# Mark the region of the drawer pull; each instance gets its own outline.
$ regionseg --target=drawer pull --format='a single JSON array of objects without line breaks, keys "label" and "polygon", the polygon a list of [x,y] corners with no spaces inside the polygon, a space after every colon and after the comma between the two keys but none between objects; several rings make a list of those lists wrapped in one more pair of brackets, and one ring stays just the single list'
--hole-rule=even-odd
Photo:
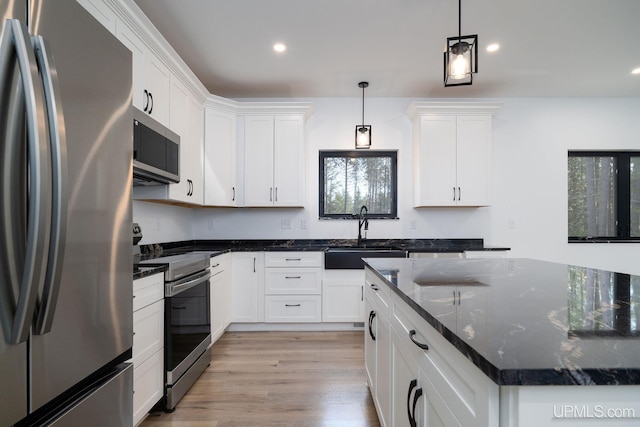
[{"label": "drawer pull", "polygon": [[188,307],[184,306],[172,306],[172,309],[177,310],[184,310]]},{"label": "drawer pull", "polygon": [[210,268],[215,268],[220,266],[220,263],[218,263],[214,265]]},{"label": "drawer pull", "polygon": [[299,304],[285,304],[285,307],[299,307],[302,305],[298,303]]},{"label": "drawer pull", "polygon": [[301,276],[285,276],[285,279],[301,279]]},{"label": "drawer pull", "polygon": [[378,291],[380,289],[374,284],[370,284],[370,288],[374,290],[374,291]]},{"label": "drawer pull", "polygon": [[411,330],[410,332],[409,330],[409,336],[412,342],[420,348],[424,350],[429,350],[429,346],[426,344],[421,343],[415,340],[414,337],[416,335],[416,331],[415,330]]},{"label": "drawer pull", "polygon": [[301,258],[286,258],[285,261],[301,261]]}]

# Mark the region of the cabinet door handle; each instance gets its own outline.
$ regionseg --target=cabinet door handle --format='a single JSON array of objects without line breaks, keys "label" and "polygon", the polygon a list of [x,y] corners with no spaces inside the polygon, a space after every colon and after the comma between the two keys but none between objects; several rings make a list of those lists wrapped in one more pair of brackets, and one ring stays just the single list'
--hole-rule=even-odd
[{"label": "cabinet door handle", "polygon": [[453,201],[456,201],[456,189],[457,188],[453,187]]},{"label": "cabinet door handle", "polygon": [[275,187],[275,200],[277,203],[278,199],[278,187]]},{"label": "cabinet door handle", "polygon": [[378,291],[380,289],[374,284],[370,284],[370,288],[374,290],[374,291]]},{"label": "cabinet door handle", "polygon": [[412,411],[412,415],[411,417],[412,423],[411,427],[417,427],[416,415],[416,411],[417,403],[420,397],[422,396],[423,392],[422,388],[418,388],[415,392],[413,400]]},{"label": "cabinet door handle", "polygon": [[421,343],[415,340],[414,336],[416,335],[416,331],[415,330],[411,330],[410,332],[409,330],[409,336],[411,341],[420,348],[424,350],[429,350],[429,346],[427,344]]},{"label": "cabinet door handle", "polygon": [[301,279],[301,276],[285,276],[285,279]]},{"label": "cabinet door handle", "polygon": [[285,307],[299,307],[302,305],[298,303],[299,304],[285,304]]},{"label": "cabinet door handle", "polygon": [[290,261],[301,261],[301,258],[285,258],[285,261],[289,262]]},{"label": "cabinet door handle", "polygon": [[461,187],[458,187],[458,201],[462,200],[461,199]]},{"label": "cabinet door handle", "polygon": [[144,112],[147,112],[149,105],[149,93],[145,88],[143,92],[144,93],[144,97],[146,102],[145,101],[145,105],[143,109]]},{"label": "cabinet door handle", "polygon": [[273,200],[273,187],[270,187],[270,202],[274,201]]},{"label": "cabinet door handle", "polygon": [[236,193],[235,187],[232,187],[232,201],[235,201]]},{"label": "cabinet door handle", "polygon": [[154,102],[152,93],[149,90],[148,94],[149,94],[150,103],[150,107],[148,113],[151,114],[152,114],[153,109],[154,105]]},{"label": "cabinet door handle", "polygon": [[256,273],[256,257],[254,257],[253,260],[253,272]]},{"label": "cabinet door handle", "polygon": [[376,336],[373,333],[372,327],[372,323],[376,315],[375,311],[371,310],[373,311],[370,311],[369,320],[369,326],[368,324],[370,336],[374,342],[376,340]]},{"label": "cabinet door handle", "polygon": [[417,386],[417,379],[415,379],[410,382],[407,397],[407,414],[409,422],[410,427],[416,427],[416,422],[412,412],[411,401],[411,396],[413,391]]},{"label": "cabinet door handle", "polygon": [[361,301],[365,300],[364,299],[364,287],[365,286],[361,285]]}]

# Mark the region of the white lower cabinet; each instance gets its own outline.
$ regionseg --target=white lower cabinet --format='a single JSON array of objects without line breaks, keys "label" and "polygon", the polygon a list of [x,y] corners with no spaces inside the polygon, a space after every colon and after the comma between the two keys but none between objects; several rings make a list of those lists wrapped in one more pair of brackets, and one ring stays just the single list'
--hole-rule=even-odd
[{"label": "white lower cabinet", "polygon": [[[365,364],[369,377],[372,393],[382,426],[417,426],[426,427],[443,426],[452,427],[499,426],[498,404],[500,388],[467,359],[396,294],[374,274],[366,269],[365,296],[368,310],[375,311],[374,319],[365,326]],[[390,340],[383,345],[390,354],[390,363],[381,363],[380,358],[385,356],[379,328],[388,319]],[[377,332],[374,345],[366,336],[371,328]],[[381,396],[389,391],[391,406],[385,405]],[[374,364],[375,357],[375,377],[371,374]]]},{"label": "white lower cabinet", "polygon": [[211,303],[210,307],[212,344],[216,342],[225,331],[231,320],[231,276],[230,272],[231,266],[230,262],[231,258],[231,254],[227,253],[211,258],[210,267],[212,276],[210,280],[211,286]]},{"label": "white lower cabinet", "polygon": [[231,321],[239,323],[255,323],[264,321],[264,253],[260,252],[234,252],[232,255],[232,276],[233,280],[232,289],[232,300]]},{"label": "white lower cabinet", "polygon": [[264,321],[268,323],[318,323],[322,321],[322,276],[323,256],[322,252],[265,252],[265,274]]},{"label": "white lower cabinet", "polygon": [[138,279],[133,281],[133,341],[132,358],[134,369],[134,406],[133,425],[138,424],[152,407],[161,399],[164,393],[164,273],[160,273]]},{"label": "white lower cabinet", "polygon": [[322,322],[364,322],[364,270],[324,270],[322,286]]}]

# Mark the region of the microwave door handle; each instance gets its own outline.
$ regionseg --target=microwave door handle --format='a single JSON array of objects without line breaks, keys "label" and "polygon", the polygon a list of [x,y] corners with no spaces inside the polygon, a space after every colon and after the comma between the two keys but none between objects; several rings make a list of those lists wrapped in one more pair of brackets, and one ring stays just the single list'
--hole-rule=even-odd
[{"label": "microwave door handle", "polygon": [[[30,330],[37,297],[44,280],[44,264],[46,260],[46,248],[48,248],[51,190],[44,182],[49,182],[50,174],[50,149],[45,128],[44,105],[44,96],[42,86],[34,82],[39,82],[37,64],[27,29],[18,19],[6,20],[0,42],[0,81],[6,82],[8,72],[12,67],[10,63],[13,50],[20,72],[20,78],[24,92],[24,105],[26,109],[26,120],[29,173],[29,182],[26,249],[22,274],[10,340],[11,345],[26,341]],[[20,117],[19,113],[14,117]]]},{"label": "microwave door handle", "polygon": [[48,262],[40,307],[36,320],[35,334],[43,334],[49,332],[52,324],[60,288],[62,267],[66,242],[67,212],[67,157],[66,136],[64,126],[59,125],[64,123],[63,111],[59,96],[60,92],[56,66],[47,43],[41,36],[34,36],[32,39],[36,48],[36,58],[41,69],[48,119],[52,161],[52,226],[49,247]]}]

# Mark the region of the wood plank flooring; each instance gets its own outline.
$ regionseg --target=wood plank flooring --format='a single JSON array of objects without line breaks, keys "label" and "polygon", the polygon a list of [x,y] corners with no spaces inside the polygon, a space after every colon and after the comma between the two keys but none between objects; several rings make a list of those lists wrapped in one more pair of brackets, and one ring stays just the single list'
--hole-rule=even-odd
[{"label": "wood plank flooring", "polygon": [[377,415],[368,389],[364,367],[364,338],[362,332],[227,332],[213,347],[211,364],[181,401],[172,415],[159,412],[150,414],[140,427],[322,427],[379,427]]}]

